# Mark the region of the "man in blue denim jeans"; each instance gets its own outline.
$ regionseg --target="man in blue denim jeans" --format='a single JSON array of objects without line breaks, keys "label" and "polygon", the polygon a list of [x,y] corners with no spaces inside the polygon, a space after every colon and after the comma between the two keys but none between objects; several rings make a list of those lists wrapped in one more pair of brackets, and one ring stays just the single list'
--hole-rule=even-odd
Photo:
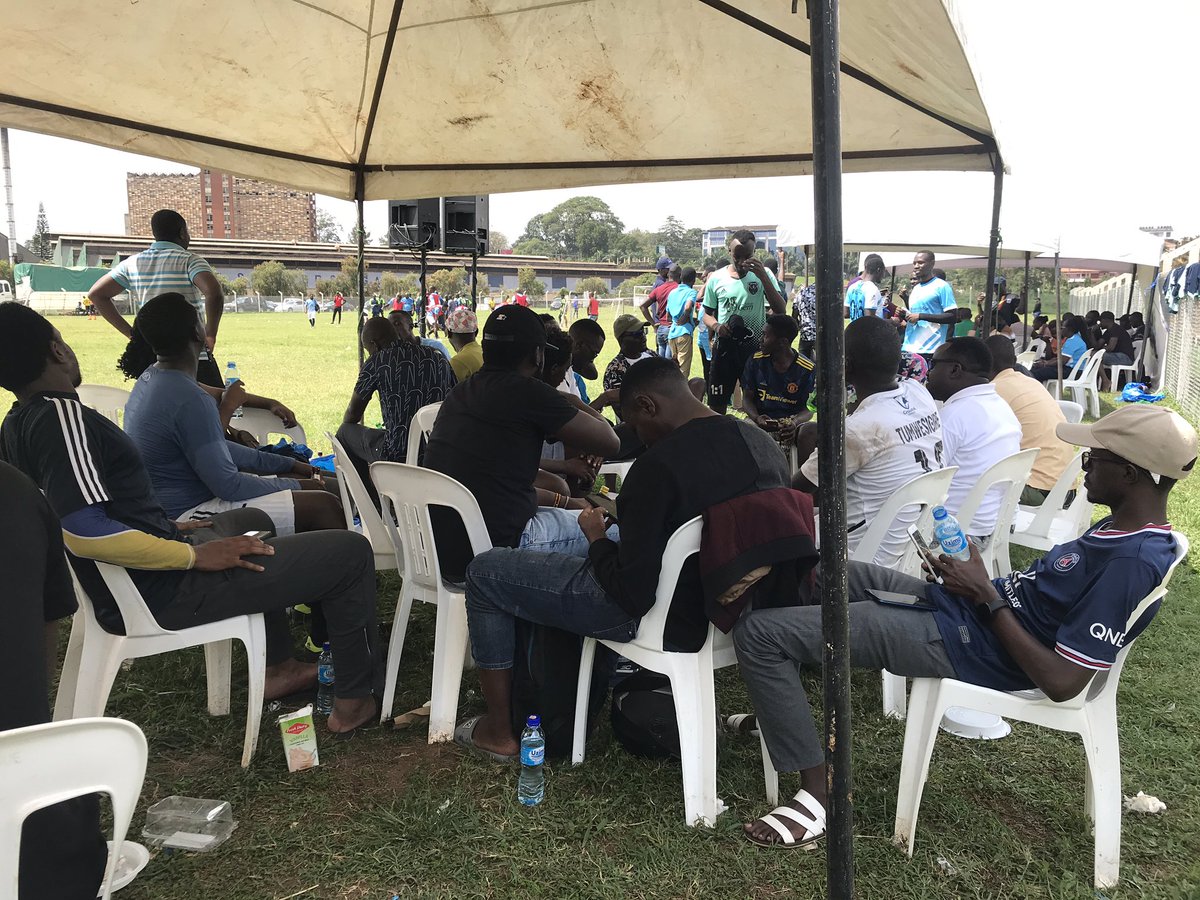
[{"label": "man in blue denim jeans", "polygon": [[[648,449],[639,456],[625,480],[617,501],[621,543],[605,536],[612,521],[598,508],[581,513],[577,522],[589,545],[587,558],[498,547],[475,558],[466,569],[467,611],[472,651],[488,713],[468,719],[456,729],[455,740],[496,760],[507,760],[519,751],[510,718],[512,673],[517,618],[579,634],[616,641],[633,639],[641,617],[653,606],[665,546],[674,531],[709,507],[747,493],[787,486],[789,468],[774,440],[748,422],[716,414],[694,397],[686,379],[672,360],[650,357],[630,366],[620,387],[619,409]],[[700,649],[708,629],[696,557],[684,565],[664,630],[666,649],[686,651]],[[714,474],[697,480],[698,470]]]}]

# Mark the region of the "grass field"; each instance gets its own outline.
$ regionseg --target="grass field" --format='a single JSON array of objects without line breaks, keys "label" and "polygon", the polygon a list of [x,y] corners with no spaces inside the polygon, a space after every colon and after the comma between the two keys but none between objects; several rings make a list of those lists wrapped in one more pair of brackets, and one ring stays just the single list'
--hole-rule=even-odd
[{"label": "grass field", "polygon": [[[213,898],[575,897],[823,897],[825,853],[768,852],[740,837],[740,822],[766,812],[757,740],[726,737],[720,747],[718,790],[730,809],[711,831],[684,828],[678,765],[634,759],[614,745],[605,720],[592,740],[586,765],[551,767],[544,804],[527,810],[515,800],[516,772],[466,756],[452,745],[427,746],[423,730],[372,730],[345,744],[322,739],[320,769],[289,775],[273,723],[265,719],[258,755],[249,771],[239,768],[245,691],[235,691],[232,716],[208,718],[199,650],[143,660],[118,677],[107,712],[139,723],[150,741],[150,766],[131,834],[139,834],[145,807],[169,794],[228,799],[240,824],[230,841],[212,854],[157,853],[137,881],[120,895],[128,900],[191,900]],[[1009,739],[981,744],[942,736],[934,755],[912,861],[890,845],[903,725],[881,716],[878,675],[858,672],[853,679],[857,887],[864,900],[911,898],[1091,898],[1092,841],[1083,811],[1084,763],[1078,740],[1018,723]],[[1163,816],[1125,816],[1121,887],[1103,894],[1113,900],[1200,898],[1200,706],[1194,648],[1200,637],[1196,568],[1191,559],[1179,571],[1162,613],[1130,654],[1120,698],[1124,792],[1157,794],[1169,807]],[[338,423],[356,373],[353,326],[309,328],[300,314],[226,315],[217,356],[236,359],[251,391],[275,396],[294,408],[316,447],[328,449],[320,435]],[[121,342],[108,325],[77,319],[55,320],[79,355],[86,382],[121,384],[113,365]],[[396,710],[420,706],[429,696],[433,609],[415,609],[400,674]],[[1200,533],[1200,479],[1174,492],[1172,522],[1194,537]],[[723,715],[749,708],[736,670],[718,672],[718,704]],[[380,618],[389,623],[399,581],[385,575],[379,582]],[[482,708],[476,678],[465,677],[461,712]],[[600,363],[616,352],[610,339]]]}]

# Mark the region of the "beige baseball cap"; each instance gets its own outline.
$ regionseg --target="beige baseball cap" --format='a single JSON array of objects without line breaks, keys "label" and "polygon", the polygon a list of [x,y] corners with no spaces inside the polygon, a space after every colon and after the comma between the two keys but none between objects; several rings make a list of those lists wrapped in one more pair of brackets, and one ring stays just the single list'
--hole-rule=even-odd
[{"label": "beige baseball cap", "polygon": [[1091,424],[1057,424],[1056,435],[1064,441],[1079,446],[1105,449],[1156,475],[1178,480],[1186,479],[1191,473],[1197,458],[1197,432],[1183,417],[1169,409],[1138,403],[1119,408]]}]

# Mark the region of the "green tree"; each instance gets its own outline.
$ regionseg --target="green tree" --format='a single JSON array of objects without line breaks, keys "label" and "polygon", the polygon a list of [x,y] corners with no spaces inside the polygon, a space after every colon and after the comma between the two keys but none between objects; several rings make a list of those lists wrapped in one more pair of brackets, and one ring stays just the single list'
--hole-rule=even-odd
[{"label": "green tree", "polygon": [[702,259],[702,231],[698,228],[688,228],[678,219],[670,215],[655,236],[655,244],[664,246],[667,254],[672,260],[683,265],[698,265]]},{"label": "green tree", "polygon": [[239,276],[231,281],[229,284],[231,291],[240,296],[248,294],[250,290],[248,279],[244,276]]},{"label": "green tree", "polygon": [[15,286],[15,280],[12,265],[8,260],[0,260],[0,280],[7,281],[10,286]]},{"label": "green tree", "polygon": [[44,208],[44,204],[39,203],[36,224],[32,236],[26,246],[29,252],[40,260],[47,261],[52,258],[53,250],[49,235],[49,230],[47,218]]},{"label": "green tree", "polygon": [[305,294],[307,290],[307,279],[304,273],[288,269],[279,261],[267,261],[256,266],[252,271],[250,277],[250,285],[255,293],[268,296],[282,293],[286,296],[296,296]]},{"label": "green tree", "polygon": [[233,289],[230,280],[225,276],[219,273],[216,273],[216,279],[222,291],[222,295],[228,297],[233,294]]},{"label": "green tree", "polygon": [[653,271],[633,278],[627,279],[620,283],[616,291],[616,295],[620,297],[633,296],[635,287],[652,285],[657,276]]},{"label": "green tree", "polygon": [[514,249],[527,246],[525,242],[534,240],[543,242],[547,248],[553,248],[554,252],[545,254],[560,258],[585,259],[604,259],[624,230],[623,224],[603,200],[590,196],[577,196],[567,200],[545,213],[535,216],[528,222],[525,230]]},{"label": "green tree", "polygon": [[524,293],[531,298],[540,298],[545,296],[546,290],[546,285],[541,281],[536,278],[536,270],[532,267],[518,267],[518,290]]},{"label": "green tree", "polygon": [[599,277],[592,276],[585,278],[579,280],[576,285],[576,292],[584,292],[593,293],[599,297],[604,297],[608,296],[609,290],[609,285],[608,281]]},{"label": "green tree", "polygon": [[331,213],[326,210],[318,208],[316,214],[316,240],[320,242],[339,243],[343,241],[343,236],[339,222]]},{"label": "green tree", "polygon": [[459,267],[454,269],[441,269],[429,274],[427,278],[427,287],[430,292],[436,291],[444,298],[451,298],[463,294],[468,283],[468,274],[465,268]]},{"label": "green tree", "polygon": [[558,247],[549,241],[539,238],[525,238],[517,242],[513,248],[514,254],[519,255],[548,257],[552,258],[559,255]]},{"label": "green tree", "polygon": [[384,272],[380,278],[380,293],[386,297],[399,296],[415,297],[420,291],[419,280],[415,274],[400,274],[392,272]]},{"label": "green tree", "polygon": [[619,237],[610,250],[609,254],[605,257],[607,261],[626,264],[638,262],[644,262],[648,265],[652,264],[657,255],[657,235],[640,229],[632,229]]},{"label": "green tree", "polygon": [[506,235],[499,231],[491,230],[488,233],[488,253],[494,255],[510,249],[511,245]]}]

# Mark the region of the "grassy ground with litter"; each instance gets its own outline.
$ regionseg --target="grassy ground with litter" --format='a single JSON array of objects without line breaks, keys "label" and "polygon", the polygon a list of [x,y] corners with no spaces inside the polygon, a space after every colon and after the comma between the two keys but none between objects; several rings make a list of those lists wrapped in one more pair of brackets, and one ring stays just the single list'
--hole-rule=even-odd
[{"label": "grassy ground with litter", "polygon": [[[451,745],[428,746],[422,729],[369,731],[344,744],[321,735],[321,768],[289,775],[273,721],[265,718],[258,753],[249,771],[239,767],[244,721],[244,656],[236,652],[232,716],[206,716],[202,652],[194,650],[141,660],[117,678],[107,712],[139,723],[150,742],[150,766],[130,835],[137,839],[147,806],[170,794],[228,799],[240,824],[229,842],[211,854],[156,853],[143,874],[120,895],[128,900],[444,897],[823,897],[825,854],[761,850],[740,838],[740,822],[766,812],[757,740],[725,735],[719,750],[718,793],[731,808],[711,831],[684,828],[678,765],[635,759],[616,747],[602,718],[583,766],[551,765],[544,804],[529,810],[516,803],[516,772],[466,756]],[[1091,900],[1092,843],[1083,809],[1084,759],[1077,739],[1018,723],[1009,739],[979,744],[942,735],[935,752],[911,861],[890,845],[904,725],[881,716],[878,675],[856,672],[853,682],[857,886],[861,898],[987,898]],[[1200,758],[1194,749],[1200,714],[1193,648],[1200,638],[1196,567],[1190,559],[1179,569],[1163,611],[1129,656],[1119,697],[1124,794],[1145,790],[1167,802],[1164,815],[1125,815],[1121,885],[1105,897],[1173,900],[1200,896]],[[353,383],[356,363],[353,326],[309,328],[301,314],[240,314],[223,319],[217,357],[236,359],[250,391],[276,396],[295,410],[317,449],[328,450],[322,433],[336,426]],[[54,320],[79,354],[86,382],[122,384],[114,365],[122,341],[108,325],[74,318]],[[415,609],[400,674],[396,711],[417,707],[429,697],[434,610]],[[1177,489],[1171,507],[1172,524],[1195,538],[1200,532],[1200,480]],[[735,669],[718,672],[718,703],[722,715],[749,709]],[[386,638],[399,585],[394,575],[379,579],[379,607]],[[476,678],[469,672],[463,682],[460,713],[482,708]],[[611,338],[599,360],[601,369],[617,350]]]}]

